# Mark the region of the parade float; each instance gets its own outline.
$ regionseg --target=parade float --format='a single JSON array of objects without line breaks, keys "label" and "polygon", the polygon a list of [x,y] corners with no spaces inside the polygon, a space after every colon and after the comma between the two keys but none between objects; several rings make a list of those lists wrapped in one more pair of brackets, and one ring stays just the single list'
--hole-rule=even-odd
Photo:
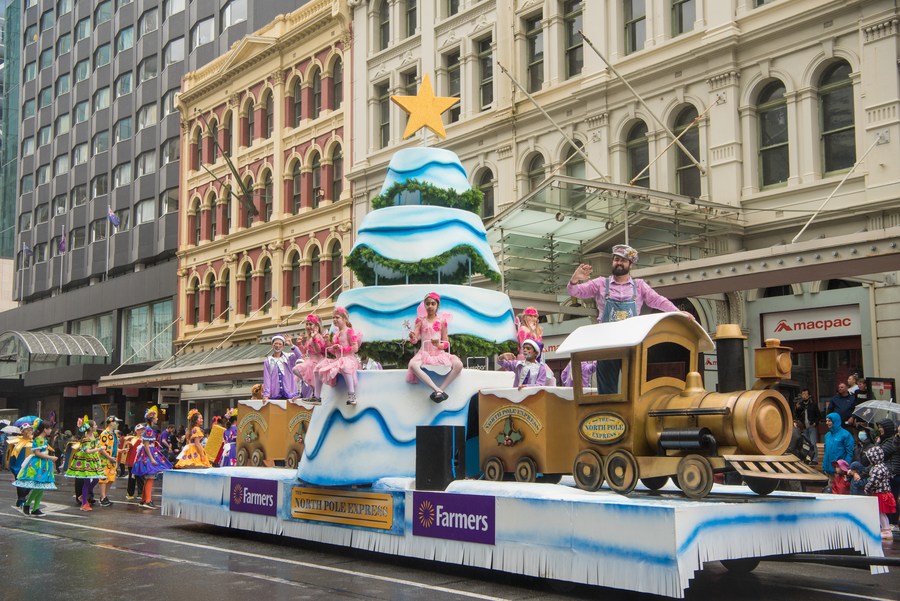
[{"label": "parade float", "polygon": [[[170,472],[164,477],[163,514],[204,523],[379,552],[545,578],[682,597],[694,573],[710,560],[747,568],[762,557],[843,549],[878,559],[882,554],[876,501],[872,498],[781,492],[765,496],[780,479],[813,479],[817,476],[784,455],[791,422],[785,399],[769,387],[791,364],[777,341],[761,350],[754,390],[713,393],[703,390],[697,370],[699,352],[713,350],[713,341],[698,325],[682,315],[662,314],[579,328],[557,350],[573,358],[575,388],[512,388],[512,373],[465,369],[447,390],[447,401],[432,403],[424,386],[405,382],[406,368],[359,372],[358,404],[346,405],[343,385],[323,390],[322,401],[309,415],[297,469],[242,467]],[[362,224],[347,263],[365,286],[343,292],[337,301],[369,343],[402,346],[404,321],[412,320],[426,292],[441,294],[441,309],[455,315],[449,331],[461,344],[498,352],[515,337],[512,307],[504,294],[465,285],[473,275],[499,272],[479,219],[466,209],[470,188],[458,157],[445,150],[419,146],[396,153],[381,195]],[[605,396],[578,384],[580,362],[612,358],[622,360],[620,391]],[[291,442],[284,425],[263,424],[266,412],[286,416],[278,401],[251,401],[238,406],[256,432],[267,431],[268,445],[283,445],[276,454],[260,449],[261,456],[284,453]],[[398,99],[411,114],[410,128],[419,122],[440,134],[440,112],[456,99],[435,99],[426,77],[418,96]],[[754,487],[713,485],[713,474],[737,469]],[[465,474],[465,452],[475,450],[485,474]],[[285,441],[274,442],[272,432],[284,432]],[[872,573],[887,572],[873,562]]]}]

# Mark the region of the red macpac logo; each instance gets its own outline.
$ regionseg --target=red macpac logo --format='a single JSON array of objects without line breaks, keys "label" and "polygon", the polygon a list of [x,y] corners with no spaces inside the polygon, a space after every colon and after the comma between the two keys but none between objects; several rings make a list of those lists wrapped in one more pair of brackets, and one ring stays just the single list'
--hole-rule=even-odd
[{"label": "red macpac logo", "polygon": [[777,325],[774,330],[774,332],[793,331],[793,329],[783,318]]},{"label": "red macpac logo", "polygon": [[826,331],[836,328],[846,328],[852,326],[852,318],[844,318],[817,320],[800,321],[789,324],[784,319],[780,320],[774,329],[774,332],[794,331],[803,331],[822,330]]}]

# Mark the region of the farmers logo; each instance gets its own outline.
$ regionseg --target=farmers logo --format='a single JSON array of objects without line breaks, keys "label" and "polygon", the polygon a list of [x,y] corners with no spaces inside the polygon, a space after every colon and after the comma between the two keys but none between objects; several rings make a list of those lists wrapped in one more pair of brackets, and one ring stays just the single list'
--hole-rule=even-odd
[{"label": "farmers logo", "polygon": [[232,497],[234,504],[239,505],[243,500],[243,495],[244,487],[240,483],[236,483],[233,488],[233,493]]},{"label": "farmers logo", "polygon": [[278,482],[273,480],[258,480],[233,477],[231,484],[232,491],[229,501],[230,510],[235,511],[262,515],[275,516],[277,512],[277,496]]},{"label": "farmers logo", "polygon": [[419,504],[417,513],[419,522],[424,528],[429,528],[434,524],[436,517],[435,506],[428,500],[424,500]]},{"label": "farmers logo", "polygon": [[793,331],[794,328],[789,325],[783,318],[775,327],[774,332]]},{"label": "farmers logo", "polygon": [[415,511],[415,518],[413,522],[413,535],[486,544],[495,544],[495,498],[487,496],[423,492],[415,491],[413,500]]}]

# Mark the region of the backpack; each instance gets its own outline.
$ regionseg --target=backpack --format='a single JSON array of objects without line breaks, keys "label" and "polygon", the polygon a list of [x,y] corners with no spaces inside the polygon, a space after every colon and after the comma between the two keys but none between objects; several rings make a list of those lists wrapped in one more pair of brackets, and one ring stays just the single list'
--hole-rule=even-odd
[{"label": "backpack", "polygon": [[797,443],[794,453],[801,460],[808,463],[812,461],[816,448],[812,443],[804,434],[800,434],[799,440]]}]

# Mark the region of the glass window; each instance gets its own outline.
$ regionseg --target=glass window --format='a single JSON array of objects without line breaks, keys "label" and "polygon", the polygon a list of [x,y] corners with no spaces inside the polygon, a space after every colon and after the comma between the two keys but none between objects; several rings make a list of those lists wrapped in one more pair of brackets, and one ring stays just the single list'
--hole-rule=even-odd
[{"label": "glass window", "polygon": [[178,210],[178,188],[174,188],[163,192],[160,196],[160,214],[176,213]]},{"label": "glass window", "polygon": [[40,108],[48,107],[52,102],[53,95],[51,87],[48,86],[40,90],[39,97],[39,104]]},{"label": "glass window", "polygon": [[61,16],[70,12],[71,12],[73,4],[73,0],[58,0],[57,5],[57,14]]},{"label": "glass window", "polygon": [[39,167],[38,166],[36,179],[38,185],[41,185],[49,183],[50,177],[50,169],[49,165],[44,165]]},{"label": "glass window", "polygon": [[135,205],[135,220],[137,225],[154,221],[156,219],[155,202],[152,200],[142,200]]},{"label": "glass window", "polygon": [[302,207],[302,182],[300,162],[296,161],[294,164],[291,174],[292,180],[292,188],[291,192],[292,196],[292,206],[294,214],[298,213]]},{"label": "glass window", "polygon": [[36,79],[37,69],[37,61],[29,61],[25,66],[23,72],[23,78],[25,82],[29,82]]},{"label": "glass window", "polygon": [[88,101],[83,101],[76,104],[74,108],[75,118],[75,124],[87,121],[89,114],[89,105]]},{"label": "glass window", "polygon": [[35,99],[27,99],[23,104],[23,118],[34,117],[36,110],[36,104]]},{"label": "glass window", "polygon": [[125,117],[116,122],[113,129],[114,135],[114,143],[120,142],[131,138],[132,134],[132,117]]},{"label": "glass window", "polygon": [[115,41],[116,45],[116,53],[120,53],[133,47],[134,39],[134,26],[129,26],[120,30],[116,35]]},{"label": "glass window", "polygon": [[94,12],[94,18],[96,25],[104,23],[111,20],[113,11],[111,0],[106,0],[99,3]]},{"label": "glass window", "polygon": [[75,71],[75,81],[78,82],[86,80],[90,77],[91,68],[90,63],[90,59],[84,59],[76,63],[74,71]]},{"label": "glass window", "polygon": [[137,127],[141,129],[157,124],[157,107],[155,103],[142,106],[137,113]]},{"label": "glass window", "polygon": [[67,198],[65,194],[61,194],[53,198],[51,202],[51,210],[54,216],[60,215],[65,213],[67,208]]},{"label": "glass window", "polygon": [[[33,191],[34,187],[34,178],[32,174],[27,174],[22,176],[20,187],[21,185],[21,193],[27,193]],[[30,224],[30,217],[29,222]]]},{"label": "glass window", "polygon": [[477,183],[478,189],[482,192],[483,196],[481,215],[482,218],[492,217],[495,213],[494,200],[494,180],[492,171],[489,168],[482,171]]},{"label": "glass window", "polygon": [[90,235],[90,244],[102,240],[104,240],[107,236],[107,224],[108,220],[106,217],[102,219],[95,220],[90,223],[89,231]]},{"label": "glass window", "polygon": [[377,128],[378,142],[378,148],[386,148],[390,142],[390,92],[388,83],[375,85],[375,96],[378,109],[377,117],[378,129]]},{"label": "glass window", "polygon": [[100,88],[96,91],[93,97],[93,109],[95,112],[109,107],[110,99],[110,90],[108,86]]},{"label": "glass window", "polygon": [[175,103],[175,96],[180,92],[180,88],[175,88],[170,90],[163,95],[162,102],[162,116],[164,117],[172,113],[176,112]]},{"label": "glass window", "polygon": [[37,24],[33,24],[25,28],[24,43],[26,46],[29,44],[37,41]]},{"label": "glass window", "polygon": [[32,135],[27,137],[22,140],[22,156],[29,156],[33,154],[35,149],[35,139]]},{"label": "glass window", "polygon": [[56,92],[57,96],[66,93],[70,91],[71,83],[71,79],[69,73],[64,73],[57,78],[56,85]]},{"label": "glass window", "polygon": [[247,0],[229,0],[223,7],[221,11],[221,28],[223,31],[227,28],[237,23],[246,21],[247,17]]},{"label": "glass window", "polygon": [[[647,125],[642,121],[640,121],[632,126],[627,137],[626,146],[628,173],[628,177],[632,185],[650,188],[650,182],[649,169],[645,170],[649,162],[649,142],[647,136]],[[633,179],[638,175],[638,179]]]},{"label": "glass window", "polygon": [[263,191],[262,189],[264,212],[264,217],[265,221],[270,221],[274,211],[274,187],[271,172],[267,172],[263,181]]},{"label": "glass window", "polygon": [[341,59],[336,59],[332,71],[332,89],[333,109],[338,109],[342,105],[343,99],[343,67]]},{"label": "glass window", "polygon": [[759,136],[759,167],[761,183],[763,187],[788,181],[789,174],[787,116],[786,100],[784,96],[785,88],[781,82],[776,81],[767,85],[759,96],[757,108]]},{"label": "glass window", "polygon": [[390,8],[387,0],[382,0],[375,9],[378,45],[377,49],[382,50],[387,48],[390,43]]},{"label": "glass window", "polygon": [[544,78],[543,70],[544,64],[543,33],[543,26],[541,15],[525,20],[526,47],[527,49],[527,86],[529,92],[534,92],[540,90],[543,84]]},{"label": "glass window", "polygon": [[19,222],[19,227],[20,231],[26,231],[32,229],[32,213],[28,212],[20,215]]},{"label": "glass window", "polygon": [[37,205],[34,211],[35,219],[36,224],[46,223],[49,219],[49,204],[45,202]]},{"label": "glass window", "polygon": [[492,38],[488,37],[477,42],[476,46],[478,55],[479,81],[479,107],[484,110],[490,107],[493,102],[493,68],[492,45]]},{"label": "glass window", "polygon": [[[701,175],[699,170],[680,148],[676,148],[676,190],[678,194],[696,198],[701,195]],[[699,131],[695,125],[680,137],[680,142],[698,161],[700,153]],[[675,121],[674,133],[678,136],[687,129],[698,116],[697,110],[693,107],[688,107],[681,111]]]},{"label": "glass window", "polygon": [[34,245],[33,251],[34,261],[37,263],[45,262],[47,259],[47,243],[39,243]]},{"label": "glass window", "polygon": [[449,16],[455,15],[459,12],[460,4],[460,0],[444,0],[446,8],[446,15]]},{"label": "glass window", "polygon": [[295,81],[293,88],[293,126],[296,127],[300,124],[302,117],[302,87],[300,79],[298,77]]},{"label": "glass window", "polygon": [[637,51],[643,49],[646,41],[646,13],[645,0],[624,0],[624,18],[625,40],[625,54],[629,54]]},{"label": "glass window", "polygon": [[41,32],[52,28],[55,22],[55,17],[54,10],[50,9],[41,14],[40,21],[40,26]]},{"label": "glass window", "polygon": [[819,102],[821,118],[822,151],[824,160],[824,169],[825,173],[849,169],[856,161],[854,107],[853,89],[850,77],[851,68],[848,63],[842,61],[829,67],[823,74],[819,83]]},{"label": "glass window", "polygon": [[61,115],[57,118],[55,122],[56,134],[57,136],[65,134],[69,132],[71,127],[71,119],[70,114],[66,113]]},{"label": "glass window", "polygon": [[92,142],[92,148],[94,155],[103,152],[108,151],[109,147],[109,130],[103,130],[94,135]]},{"label": "glass window", "polygon": [[90,37],[91,33],[91,17],[87,17],[80,20],[76,23],[75,30],[75,37],[77,41]]},{"label": "glass window", "polygon": [[99,45],[94,53],[94,69],[110,64],[111,52],[110,43]]},{"label": "glass window", "polygon": [[128,5],[133,3],[133,0],[117,0],[116,2],[116,6],[117,10],[123,6]]},{"label": "glass window", "polygon": [[76,186],[72,189],[71,198],[71,206],[73,207],[80,206],[85,204],[87,200],[87,184],[81,184]]},{"label": "glass window", "polygon": [[164,0],[163,7],[164,19],[169,17],[177,13],[185,10],[185,0]]},{"label": "glass window", "polygon": [[310,259],[311,283],[311,298],[317,298],[321,290],[321,280],[320,257],[320,253],[318,248],[314,247],[312,251]]},{"label": "glass window", "polygon": [[138,155],[136,159],[136,176],[138,177],[149,174],[155,173],[157,167],[156,156],[156,150],[149,150]]},{"label": "glass window", "polygon": [[566,77],[570,78],[581,73],[583,68],[583,40],[580,32],[583,27],[583,2],[579,0],[567,0],[563,6],[565,30]]},{"label": "glass window", "polygon": [[173,319],[173,307],[172,300],[167,300],[125,310],[124,321],[123,346],[122,356],[130,363],[145,363],[161,361],[171,356],[172,352],[173,334],[174,328],[168,328]]},{"label": "glass window", "polygon": [[113,169],[113,187],[116,188],[132,183],[132,167],[130,162],[126,162],[118,165]]},{"label": "glass window", "polygon": [[321,72],[317,70],[312,78],[312,97],[311,118],[315,119],[319,117],[322,107],[322,83]]},{"label": "glass window", "polygon": [[190,33],[191,50],[195,49],[205,44],[212,42],[215,34],[214,19],[211,17],[200,21],[193,26]]},{"label": "glass window", "polygon": [[40,128],[38,132],[38,143],[39,147],[44,146],[50,144],[52,137],[52,129],[50,125],[48,125]]},{"label": "glass window", "polygon": [[71,51],[72,38],[70,33],[66,33],[59,36],[57,40],[56,51],[56,56],[58,57],[67,53]]},{"label": "glass window", "polygon": [[115,231],[119,232],[128,230],[130,226],[130,209],[123,209],[114,212],[119,220],[119,225],[115,227]]},{"label": "glass window", "polygon": [[173,138],[164,142],[161,148],[161,157],[162,165],[164,165],[178,161],[180,157],[180,138]]},{"label": "glass window", "polygon": [[274,128],[274,101],[271,93],[267,93],[264,102],[264,109],[265,119],[263,137],[267,138],[271,138]]},{"label": "glass window", "polygon": [[88,159],[88,145],[86,142],[77,145],[73,147],[72,154],[72,165],[74,166],[84,164],[86,164]]},{"label": "glass window", "polygon": [[415,34],[417,23],[417,0],[406,0],[405,21],[406,37],[409,37]]},{"label": "glass window", "polygon": [[78,227],[72,229],[70,233],[70,241],[69,248],[72,249],[83,248],[85,245],[85,227]]},{"label": "glass window", "polygon": [[[460,50],[445,54],[445,67],[447,71],[447,96],[460,98],[461,75],[460,70]],[[449,124],[459,121],[461,111],[461,107],[459,101],[446,112]]]},{"label": "glass window", "polygon": [[158,9],[155,7],[144,12],[138,20],[139,35],[142,36],[158,29]]},{"label": "glass window", "polygon": [[184,37],[173,40],[166,45],[163,52],[164,58],[164,67],[173,63],[182,61],[184,58]]},{"label": "glass window", "polygon": [[696,0],[672,0],[672,33],[673,37],[693,30],[694,22],[696,18]]},{"label": "glass window", "polygon": [[141,83],[149,79],[157,76],[157,57],[154,55],[146,58],[139,63],[138,72],[138,78]]},{"label": "glass window", "polygon": [[93,197],[104,195],[108,193],[108,178],[107,174],[99,174],[91,180],[91,191]]},{"label": "glass window", "polygon": [[48,68],[53,64],[54,57],[52,48],[47,48],[40,52],[39,59],[39,65],[41,70]]},{"label": "glass window", "polygon": [[415,96],[418,88],[418,79],[416,70],[414,70],[402,74],[401,78],[403,83],[403,88],[406,93],[406,95]]},{"label": "glass window", "polygon": [[335,202],[340,199],[343,189],[343,156],[341,147],[338,146],[334,151],[332,157],[333,176],[332,185],[332,198]]},{"label": "glass window", "polygon": [[528,170],[527,174],[528,182],[528,192],[532,192],[544,181],[545,177],[544,159],[542,155],[536,154],[531,160],[528,165]]},{"label": "glass window", "polygon": [[132,92],[133,79],[131,71],[129,71],[122,74],[116,79],[115,84],[116,96],[117,98],[128,94]]}]

